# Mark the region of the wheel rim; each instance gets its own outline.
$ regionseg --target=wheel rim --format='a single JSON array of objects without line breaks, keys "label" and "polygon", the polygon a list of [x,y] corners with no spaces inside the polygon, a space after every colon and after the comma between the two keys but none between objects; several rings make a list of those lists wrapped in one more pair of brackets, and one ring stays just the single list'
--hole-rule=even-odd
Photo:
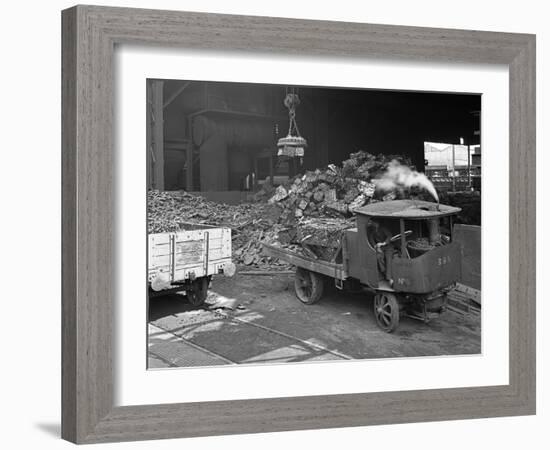
[{"label": "wheel rim", "polygon": [[391,302],[390,297],[384,294],[380,294],[375,297],[375,312],[377,321],[385,328],[391,328],[395,311],[395,306],[393,302]]},{"label": "wheel rim", "polygon": [[299,272],[297,275],[298,286],[301,294],[307,299],[311,298],[313,289],[313,284],[309,273],[305,273]]}]

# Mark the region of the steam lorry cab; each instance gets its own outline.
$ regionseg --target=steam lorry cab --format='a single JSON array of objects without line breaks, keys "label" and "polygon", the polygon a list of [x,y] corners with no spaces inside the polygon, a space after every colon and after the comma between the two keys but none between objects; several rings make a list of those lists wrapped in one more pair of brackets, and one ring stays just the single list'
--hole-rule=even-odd
[{"label": "steam lorry cab", "polygon": [[330,261],[314,258],[273,245],[265,245],[265,251],[270,255],[296,265],[295,289],[298,299],[307,304],[316,303],[322,297],[323,287],[328,279],[333,279],[337,288],[372,292],[374,296],[374,314],[378,326],[386,332],[393,332],[398,326],[400,317],[405,315],[427,322],[436,317],[445,310],[448,292],[460,278],[461,260],[461,249],[459,243],[453,241],[453,219],[461,208],[418,200],[395,200],[373,203],[356,209],[356,227],[343,231],[338,253]]}]

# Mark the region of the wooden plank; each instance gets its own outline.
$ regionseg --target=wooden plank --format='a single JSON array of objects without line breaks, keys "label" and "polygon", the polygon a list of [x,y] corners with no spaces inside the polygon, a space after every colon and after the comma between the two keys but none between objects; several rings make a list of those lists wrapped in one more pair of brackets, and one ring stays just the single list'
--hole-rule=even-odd
[{"label": "wooden plank", "polygon": [[231,236],[231,230],[227,228],[216,228],[206,227],[208,228],[185,231],[148,234],[148,238],[149,246],[151,247],[163,245],[167,245],[170,240],[170,236],[174,234],[176,242],[184,242],[194,240],[203,240],[205,235],[204,232],[208,230],[209,236],[209,240],[214,246],[221,242],[226,243],[230,242]]},{"label": "wooden plank", "polygon": [[477,289],[465,285],[461,283],[457,283],[456,287],[456,291],[464,294],[469,298],[481,305],[481,291]]},{"label": "wooden plank", "polygon": [[173,233],[175,232],[157,233],[148,235],[149,246],[159,246],[166,245],[171,241],[171,236],[175,237],[176,241],[181,242],[195,240],[204,240],[204,230],[193,230]]},{"label": "wooden plank", "polygon": [[77,238],[79,230],[77,223],[78,200],[77,187],[77,151],[78,146],[77,129],[77,88],[78,71],[77,56],[77,47],[78,21],[76,7],[65,11],[62,17],[62,125],[62,240],[62,316],[61,320],[62,332],[62,383],[61,400],[62,404],[61,433],[63,438],[73,442],[79,441],[83,437],[80,433],[82,417],[78,410],[86,407],[83,403],[88,399],[78,398],[78,373],[77,362],[81,356],[78,349],[78,297],[77,281],[79,262],[77,251]]},{"label": "wooden plank", "polygon": [[[190,272],[193,272],[195,277],[201,277],[206,275],[204,263],[198,266],[177,267],[175,272],[174,279],[176,281],[180,281],[188,279]],[[222,258],[223,259],[210,260],[208,266],[208,275],[217,275],[216,266],[222,264],[226,263],[231,262],[230,259]]]},{"label": "wooden plank", "polygon": [[174,282],[186,280],[190,278],[191,271],[195,277],[201,277],[205,275],[205,268],[203,263],[196,265],[190,264],[183,267],[177,267],[174,273]]},{"label": "wooden plank", "polygon": [[[213,241],[209,239],[209,249],[226,253],[226,256],[230,256],[231,252],[231,244],[221,239],[217,239]],[[149,245],[149,254],[152,256],[162,256],[171,254],[170,243],[162,243],[164,244]],[[204,245],[204,238],[199,240],[194,240],[184,241],[186,240],[175,241],[175,252],[176,254],[189,252],[189,250],[191,243],[196,243],[196,245]]]},{"label": "wooden plank", "polygon": [[[183,281],[189,278],[192,271],[195,277],[201,277],[205,275],[205,266],[202,260],[201,262],[197,263],[178,264],[174,269],[174,282]],[[214,258],[209,261],[208,268],[208,275],[217,275],[216,266],[223,264],[231,263],[231,258]],[[171,268],[169,264],[156,266],[155,270],[149,270],[148,275],[149,282],[155,276],[160,269],[164,272],[168,272]]]},{"label": "wooden plank", "polygon": [[263,250],[266,255],[276,258],[302,268],[335,278],[343,280],[348,277],[344,274],[343,265],[324,261],[319,259],[315,260],[298,254],[289,250],[267,244],[263,244]]},{"label": "wooden plank", "polygon": [[114,206],[113,159],[113,79],[113,41],[95,27],[86,10],[76,6],[64,13],[63,40],[63,92],[63,161],[63,273],[64,287],[62,296],[63,310],[63,401],[67,408],[62,417],[62,437],[77,442],[84,442],[88,436],[93,435],[97,424],[113,410],[113,295],[115,266],[113,260]]},{"label": "wooden plank", "polygon": [[453,228],[453,239],[461,244],[462,250],[461,276],[460,281],[464,284],[481,291],[481,265],[482,261],[481,248],[481,227],[475,225],[455,224]]}]

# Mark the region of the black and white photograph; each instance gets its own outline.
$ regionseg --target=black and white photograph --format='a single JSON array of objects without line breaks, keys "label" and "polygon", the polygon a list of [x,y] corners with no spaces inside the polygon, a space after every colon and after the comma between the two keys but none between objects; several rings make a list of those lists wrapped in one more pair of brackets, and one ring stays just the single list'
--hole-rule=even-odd
[{"label": "black and white photograph", "polygon": [[451,5],[433,0],[378,2],[276,2],[205,0],[105,0],[96,4],[33,1],[5,3],[3,28],[3,201],[4,299],[2,396],[5,425],[0,439],[6,449],[66,450],[70,445],[91,445],[95,449],[203,450],[360,449],[452,450],[545,448],[550,420],[550,389],[545,389],[550,358],[545,320],[549,245],[549,154],[550,88],[550,31],[544,2],[465,1]]},{"label": "black and white photograph", "polygon": [[147,139],[148,369],[246,364],[271,364],[472,354],[481,354],[481,94],[422,92],[184,80],[147,79]]}]

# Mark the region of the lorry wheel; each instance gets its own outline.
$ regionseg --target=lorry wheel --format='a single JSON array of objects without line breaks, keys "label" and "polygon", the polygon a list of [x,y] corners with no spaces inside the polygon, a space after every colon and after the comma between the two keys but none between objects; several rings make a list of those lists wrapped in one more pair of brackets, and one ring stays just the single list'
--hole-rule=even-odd
[{"label": "lorry wheel", "polygon": [[187,297],[190,303],[194,306],[199,306],[203,305],[207,297],[208,292],[209,278],[205,276],[200,278],[193,281],[191,288],[187,292]]},{"label": "lorry wheel", "polygon": [[386,332],[391,333],[398,327],[400,315],[400,311],[399,304],[395,295],[387,292],[382,292],[375,295],[374,302],[374,312],[377,324],[380,328]]},{"label": "lorry wheel", "polygon": [[305,304],[313,304],[319,301],[322,297],[324,286],[324,282],[322,276],[314,272],[301,268],[297,268],[295,276],[295,292],[298,299]]}]

